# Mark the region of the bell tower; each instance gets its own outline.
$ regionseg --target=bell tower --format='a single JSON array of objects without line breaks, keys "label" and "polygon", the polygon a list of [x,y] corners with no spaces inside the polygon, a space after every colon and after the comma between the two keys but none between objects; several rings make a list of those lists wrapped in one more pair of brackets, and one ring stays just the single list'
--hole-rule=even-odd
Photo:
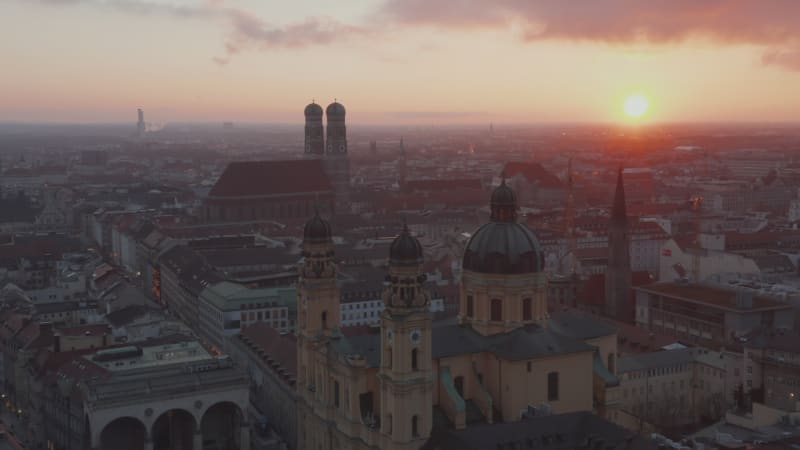
[{"label": "bell tower", "polygon": [[381,364],[378,375],[381,395],[381,449],[408,450],[420,448],[430,436],[432,425],[433,391],[433,377],[432,364],[430,296],[423,288],[424,280],[422,247],[405,225],[403,230],[390,246],[388,286],[383,295],[385,308],[381,315]]},{"label": "bell tower", "polygon": [[334,252],[330,224],[319,215],[317,210],[314,216],[307,222],[304,228],[304,239],[302,245],[303,262],[300,268],[298,287],[299,303],[299,330],[301,334],[309,338],[329,334],[332,329],[339,326],[339,291],[336,282],[336,266],[333,258]]},{"label": "bell tower", "polygon": [[322,157],[325,152],[323,116],[323,111],[321,106],[312,101],[312,103],[306,106],[304,111],[305,121],[305,147],[304,154],[308,157]]},{"label": "bell tower", "polygon": [[[334,252],[330,225],[326,220],[322,219],[317,211],[304,227],[304,236],[302,246],[303,261],[299,267],[298,294],[298,317],[297,338],[298,352],[297,356],[298,372],[296,384],[300,406],[311,408],[317,403],[324,402],[326,394],[324,384],[326,367],[324,358],[320,358],[318,349],[325,346],[339,326],[339,304],[340,294],[336,279],[336,266],[333,258]],[[298,422],[302,427],[303,421],[299,419]]]},{"label": "bell tower", "polygon": [[326,149],[324,162],[327,174],[334,185],[336,209],[337,213],[347,213],[350,206],[348,200],[349,196],[350,180],[347,135],[345,120],[346,114],[345,106],[335,100],[325,110],[327,121]]}]

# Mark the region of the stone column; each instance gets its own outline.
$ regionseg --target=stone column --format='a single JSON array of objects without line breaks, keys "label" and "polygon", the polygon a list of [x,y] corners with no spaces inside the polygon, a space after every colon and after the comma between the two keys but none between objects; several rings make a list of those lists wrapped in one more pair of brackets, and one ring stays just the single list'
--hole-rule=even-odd
[{"label": "stone column", "polygon": [[144,443],[144,450],[153,450],[154,447],[153,442],[151,439],[146,439]]},{"label": "stone column", "polygon": [[193,449],[196,450],[203,450],[203,437],[202,432],[199,431],[194,434],[193,441]]},{"label": "stone column", "polygon": [[240,433],[240,450],[251,450],[250,437],[250,428],[249,424],[245,424],[241,426]]}]

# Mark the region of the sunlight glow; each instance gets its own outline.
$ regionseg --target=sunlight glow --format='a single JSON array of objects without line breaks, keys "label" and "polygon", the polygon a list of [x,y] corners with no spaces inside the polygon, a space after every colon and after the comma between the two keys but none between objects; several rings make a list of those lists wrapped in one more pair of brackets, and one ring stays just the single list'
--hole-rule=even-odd
[{"label": "sunlight glow", "polygon": [[623,109],[626,116],[633,119],[638,119],[644,116],[648,112],[649,106],[649,100],[643,95],[639,94],[635,94],[627,97],[624,102]]}]

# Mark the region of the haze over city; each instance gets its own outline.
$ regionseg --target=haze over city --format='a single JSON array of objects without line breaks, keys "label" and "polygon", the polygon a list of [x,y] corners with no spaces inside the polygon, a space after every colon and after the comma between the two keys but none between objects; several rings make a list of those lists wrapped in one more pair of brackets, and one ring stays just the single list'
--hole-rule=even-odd
[{"label": "haze over city", "polygon": [[795,0],[291,0],[0,0],[0,375],[0,450],[797,450],[800,446],[800,4]]},{"label": "haze over city", "polygon": [[0,120],[20,122],[120,122],[130,120],[130,109],[145,107],[154,122],[226,121],[291,123],[296,119],[296,104],[316,99],[323,104],[338,98],[351,106],[353,124],[408,124],[585,122],[628,123],[622,104],[629,95],[646,95],[652,107],[639,122],[794,122],[800,110],[800,14],[793,0],[735,1],[726,0],[651,2],[612,0],[577,6],[567,2],[543,2],[454,0],[432,2],[417,0],[341,0],[336,2],[259,0],[3,0],[0,21],[0,51],[4,56],[3,82],[0,86]]}]

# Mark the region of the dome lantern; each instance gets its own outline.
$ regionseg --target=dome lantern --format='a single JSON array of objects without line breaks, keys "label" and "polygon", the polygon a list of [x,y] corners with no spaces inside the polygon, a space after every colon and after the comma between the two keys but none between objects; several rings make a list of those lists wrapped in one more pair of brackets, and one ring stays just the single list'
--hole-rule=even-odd
[{"label": "dome lantern", "polygon": [[315,209],[315,215],[305,224],[304,231],[304,242],[309,243],[328,243],[332,241],[331,225],[319,215],[319,209]]}]

